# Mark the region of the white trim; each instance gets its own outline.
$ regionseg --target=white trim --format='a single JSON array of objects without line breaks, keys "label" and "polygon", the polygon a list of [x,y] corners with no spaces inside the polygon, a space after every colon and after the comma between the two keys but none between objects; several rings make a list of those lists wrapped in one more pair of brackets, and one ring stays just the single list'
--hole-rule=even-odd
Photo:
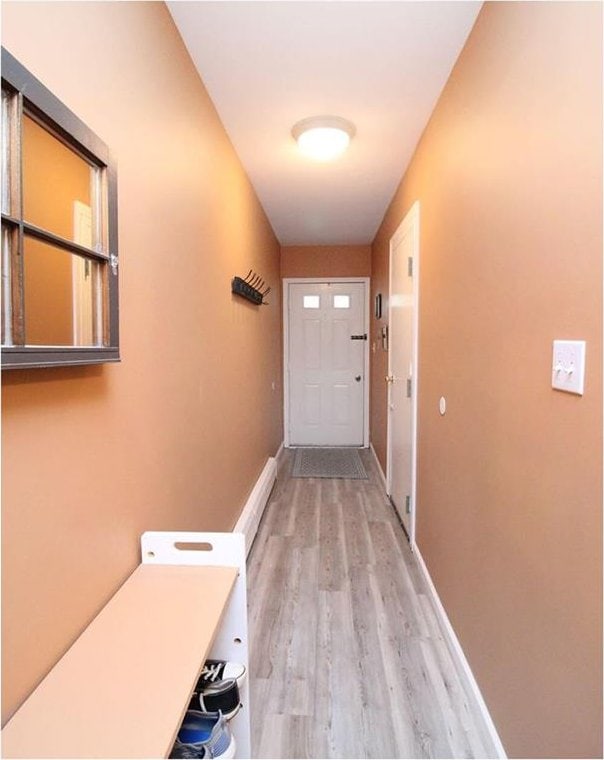
[{"label": "white trim", "polygon": [[465,680],[467,686],[475,698],[479,710],[485,723],[487,730],[495,749],[498,758],[507,758],[506,753],[479,687],[438,594],[417,544],[413,542],[412,547],[419,568],[428,587],[435,612],[449,650]]},{"label": "white trim", "polygon": [[283,455],[285,450],[284,446],[284,442],[282,441],[274,457],[276,460],[278,465],[282,464],[281,463],[281,459]]},{"label": "white trim", "polygon": [[374,460],[376,466],[383,485],[385,492],[386,490],[386,478],[374,448],[373,443],[370,443],[370,449],[373,456]]},{"label": "white trim", "polygon": [[[413,330],[412,364],[414,373],[412,387],[412,461],[410,507],[410,525],[409,538],[412,548],[415,543],[416,521],[417,461],[417,436],[419,373],[418,369],[419,337],[419,288],[420,266],[420,201],[415,201],[390,239],[389,248],[389,272],[388,325],[392,324],[392,251],[410,225],[413,230]],[[387,412],[387,454],[386,477],[386,492],[390,497],[392,482],[391,448],[390,399],[391,385],[388,389]],[[392,375],[391,364],[392,359],[391,344],[391,335],[388,335],[388,375]]]},{"label": "white trim", "polygon": [[248,555],[257,532],[259,524],[276,479],[278,466],[276,457],[269,457],[244,507],[234,528],[232,533],[241,533],[245,535],[246,556]]},{"label": "white trim", "polygon": [[369,344],[370,330],[370,277],[322,277],[320,278],[282,278],[283,290],[283,381],[284,393],[283,397],[284,447],[290,447],[289,427],[289,380],[288,373],[289,331],[288,309],[289,305],[289,284],[363,283],[365,290],[365,310],[364,331],[367,335],[364,351],[364,393],[363,448],[369,448],[369,426],[370,372]]}]

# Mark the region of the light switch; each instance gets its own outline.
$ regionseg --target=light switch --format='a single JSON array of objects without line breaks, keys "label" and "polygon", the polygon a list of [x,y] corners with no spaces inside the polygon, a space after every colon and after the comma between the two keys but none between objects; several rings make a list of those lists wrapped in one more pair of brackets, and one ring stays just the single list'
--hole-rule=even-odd
[{"label": "light switch", "polygon": [[553,340],[552,374],[552,388],[581,395],[584,391],[585,353],[586,341]]}]

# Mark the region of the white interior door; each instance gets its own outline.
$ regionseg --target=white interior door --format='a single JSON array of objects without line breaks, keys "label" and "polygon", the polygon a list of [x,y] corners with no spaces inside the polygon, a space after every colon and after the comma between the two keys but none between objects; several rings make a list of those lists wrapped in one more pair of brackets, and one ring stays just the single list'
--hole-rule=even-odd
[{"label": "white interior door", "polygon": [[415,281],[418,275],[419,211],[416,203],[393,237],[390,244],[389,342],[388,403],[388,451],[387,474],[388,493],[405,527],[410,541],[414,543],[415,519],[415,445],[417,382],[417,289]]},{"label": "white interior door", "polygon": [[288,405],[289,445],[362,446],[364,442],[365,354],[366,349],[365,318],[365,284],[361,282],[290,283],[288,285],[288,349],[287,364],[289,395]]}]

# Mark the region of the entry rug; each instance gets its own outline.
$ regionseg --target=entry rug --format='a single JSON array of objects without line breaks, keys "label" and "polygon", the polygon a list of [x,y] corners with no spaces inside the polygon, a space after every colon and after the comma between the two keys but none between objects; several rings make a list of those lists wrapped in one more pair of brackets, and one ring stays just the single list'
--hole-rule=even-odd
[{"label": "entry rug", "polygon": [[310,447],[296,449],[292,470],[292,477],[309,478],[369,479],[366,472],[357,449],[353,448],[336,448]]}]

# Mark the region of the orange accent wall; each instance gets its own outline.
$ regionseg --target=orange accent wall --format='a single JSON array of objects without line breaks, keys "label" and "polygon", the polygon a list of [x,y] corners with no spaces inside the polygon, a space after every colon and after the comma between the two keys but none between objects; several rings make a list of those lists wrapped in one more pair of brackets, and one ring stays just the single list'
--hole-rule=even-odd
[{"label": "orange accent wall", "polygon": [[[120,264],[121,364],[83,368],[7,371],[3,378],[3,519],[2,532],[3,716],[6,720],[139,563],[139,535],[146,530],[231,530],[267,458],[275,454],[282,438],[279,259],[280,247],[163,3],[6,3],[2,5],[3,45],[108,144],[118,161]],[[269,306],[257,307],[230,294],[230,280],[253,267],[273,288]]]},{"label": "orange accent wall", "polygon": [[[602,6],[598,3],[486,2],[373,242],[372,293],[388,293],[389,240],[415,200],[420,202],[419,412],[417,542],[510,757],[602,757]],[[586,384],[583,398],[551,390],[552,341],[556,338],[587,340]],[[372,356],[371,438],[384,468],[386,460],[386,351]],[[439,396],[447,397],[447,415],[439,416]]]},{"label": "orange accent wall", "polygon": [[341,246],[289,246],[281,248],[281,278],[302,277],[369,277],[371,273],[371,245],[343,245]]}]

